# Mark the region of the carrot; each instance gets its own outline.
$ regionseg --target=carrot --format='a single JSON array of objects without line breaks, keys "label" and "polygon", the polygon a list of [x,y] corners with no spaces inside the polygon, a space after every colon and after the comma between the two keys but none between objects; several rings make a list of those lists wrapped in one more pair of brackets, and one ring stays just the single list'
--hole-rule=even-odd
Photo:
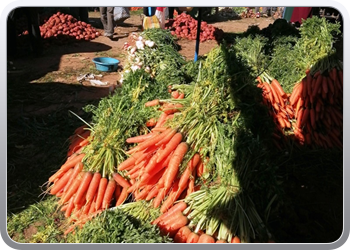
[{"label": "carrot", "polygon": [[269,100],[271,103],[274,102],[274,97],[272,93],[270,83],[269,85],[266,81],[265,83],[264,81],[263,86],[266,90],[267,95]]},{"label": "carrot", "polygon": [[138,150],[142,150],[154,145],[162,139],[169,133],[173,130],[170,128],[169,127],[166,131],[162,132],[151,138],[141,143],[137,146],[138,148]]},{"label": "carrot", "polygon": [[168,114],[164,112],[162,112],[155,126],[155,128],[160,127],[161,127],[162,123],[163,125],[165,121]]},{"label": "carrot", "polygon": [[92,179],[93,175],[91,172],[87,171],[85,172],[83,172],[82,180],[78,189],[77,190],[75,197],[74,204],[76,205],[82,201],[83,196],[87,190]]},{"label": "carrot", "polygon": [[156,125],[157,121],[155,118],[150,118],[148,121],[147,120],[145,125],[148,127],[152,127]]},{"label": "carrot", "polygon": [[290,104],[294,106],[297,102],[300,97],[302,97],[302,92],[304,87],[302,83],[302,82],[298,83],[297,83],[295,88],[293,92],[294,96],[293,98],[291,95],[290,100]]},{"label": "carrot", "polygon": [[158,192],[157,196],[156,197],[153,201],[153,207],[155,208],[159,207],[166,195],[168,191],[168,189],[164,187],[165,188],[161,188]]},{"label": "carrot", "polygon": [[191,159],[188,163],[186,168],[182,175],[181,175],[179,183],[179,187],[182,187],[186,185],[190,176],[190,175],[193,171],[200,161],[200,156],[197,152]]},{"label": "carrot", "polygon": [[198,243],[215,243],[215,239],[210,235],[205,233],[203,234],[199,237],[197,244]]},{"label": "carrot", "polygon": [[167,128],[165,127],[154,127],[152,130],[152,132],[162,132],[166,131]]},{"label": "carrot", "polygon": [[136,153],[121,163],[120,163],[118,167],[117,166],[118,171],[121,171],[126,169],[131,166],[135,164],[136,160],[141,156],[143,152],[136,152]]},{"label": "carrot", "polygon": [[286,126],[285,121],[281,115],[276,115],[276,118],[281,128],[285,128]]},{"label": "carrot", "polygon": [[177,99],[179,97],[180,93],[176,90],[174,91],[172,91],[171,96],[172,98]]},{"label": "carrot", "polygon": [[83,208],[83,212],[82,210],[83,215],[87,215],[89,213],[92,203],[92,201],[88,201],[90,202],[86,202],[85,206]]},{"label": "carrot", "polygon": [[179,167],[184,157],[188,150],[188,144],[185,142],[181,142],[176,148],[172,157],[170,160],[168,167],[169,171],[168,171],[164,174],[166,175],[164,178],[164,187],[166,188],[170,188],[171,185],[177,174],[179,170]]},{"label": "carrot", "polygon": [[187,241],[186,239],[186,243],[198,243],[199,237],[199,235],[193,232],[191,232],[188,236]]},{"label": "carrot", "polygon": [[150,107],[155,106],[160,104],[159,99],[154,99],[154,100],[146,102],[145,105],[145,107]]},{"label": "carrot", "polygon": [[240,238],[238,236],[234,236],[231,241],[231,243],[241,243]]},{"label": "carrot", "polygon": [[107,209],[109,206],[117,185],[116,181],[112,178],[110,179],[109,180],[103,197],[102,204],[102,209]]},{"label": "carrot", "polygon": [[302,119],[300,125],[301,127],[304,126],[309,118],[310,113],[310,109],[309,108],[305,108],[304,112],[303,113]]},{"label": "carrot", "polygon": [[96,205],[95,200],[93,200],[90,207],[88,214],[91,214],[95,212],[96,210]]},{"label": "carrot", "polygon": [[168,143],[176,133],[177,132],[176,129],[172,129],[170,132],[154,145],[156,146],[160,146],[160,145]]},{"label": "carrot", "polygon": [[273,86],[270,85],[272,84],[269,84],[271,92],[273,96],[274,102],[280,104],[281,106],[281,98],[280,98],[278,93],[276,91]]},{"label": "carrot", "polygon": [[158,154],[157,156],[157,154],[153,154],[153,155],[150,159],[148,163],[145,167],[144,172],[147,173],[151,173],[151,172],[155,167],[157,163]]},{"label": "carrot", "polygon": [[56,194],[65,187],[69,180],[73,171],[73,169],[70,169],[53,185],[50,191],[50,194],[54,195]]},{"label": "carrot", "polygon": [[146,160],[147,163],[150,158],[151,158],[153,153],[159,149],[159,147],[158,147],[154,145],[155,146],[152,146],[143,151],[142,153],[135,162],[135,166],[136,165],[140,163],[145,160]]},{"label": "carrot", "polygon": [[312,94],[310,96],[316,97],[314,96],[316,96],[318,91],[320,87],[322,87],[324,79],[323,75],[321,74],[319,74],[315,81],[313,88]]},{"label": "carrot", "polygon": [[148,133],[148,134],[141,135],[133,137],[131,137],[127,139],[126,140],[127,143],[140,143],[154,136],[156,134],[152,133]]},{"label": "carrot", "polygon": [[195,183],[196,171],[195,168],[192,173],[192,179],[191,177],[188,184],[187,191],[186,196],[187,196],[195,191],[195,185],[194,187]]},{"label": "carrot", "polygon": [[82,180],[82,172],[81,172],[73,182],[61,200],[63,204],[64,203],[70,200],[71,197],[75,194],[79,187]]},{"label": "carrot", "polygon": [[68,205],[70,203],[66,204],[61,207],[60,211],[65,212],[67,210],[68,206]]},{"label": "carrot", "polygon": [[108,179],[106,177],[102,177],[100,180],[99,186],[97,191],[97,195],[95,205],[95,209],[96,211],[100,209],[102,204],[103,199],[106,189],[108,183]]},{"label": "carrot", "polygon": [[287,96],[287,94],[286,94],[278,81],[279,80],[273,79],[271,82],[271,86],[275,88],[276,92],[283,98],[286,98]]},{"label": "carrot", "polygon": [[94,173],[89,186],[86,192],[86,198],[87,202],[91,202],[94,197],[98,189],[99,184],[102,176],[101,175],[99,172],[96,172]]},{"label": "carrot", "polygon": [[157,196],[159,190],[157,186],[154,186],[151,190],[146,197],[146,199],[144,200],[148,201]]},{"label": "carrot", "polygon": [[184,226],[182,227],[181,227],[175,235],[174,240],[175,243],[186,243],[186,241],[189,235],[192,231],[191,230],[188,226]]},{"label": "carrot", "polygon": [[112,175],[114,180],[121,186],[127,188],[128,188],[132,185],[120,175],[117,173],[115,171]]},{"label": "carrot", "polygon": [[181,201],[177,203],[172,207],[165,213],[164,213],[158,217],[158,218],[151,222],[152,225],[157,224],[161,221],[167,219],[167,218],[172,216],[178,211],[182,212],[187,208],[187,204],[183,201]]},{"label": "carrot", "polygon": [[123,187],[119,197],[118,196],[118,200],[116,202],[116,206],[118,206],[124,203],[125,199],[126,200],[128,196],[128,191],[127,189],[129,188]]},{"label": "carrot", "polygon": [[158,224],[162,232],[169,233],[169,237],[173,237],[178,230],[182,227],[188,224],[188,218],[182,214],[183,213],[179,211],[175,213],[174,213],[172,217],[168,220],[167,221],[163,221],[164,224]]},{"label": "carrot", "polygon": [[167,144],[163,151],[160,153],[157,159],[157,163],[159,163],[161,161],[170,154],[173,150],[177,148],[177,147],[181,142],[183,137],[181,133],[176,133]]},{"label": "carrot", "polygon": [[77,163],[82,161],[82,160],[85,155],[86,154],[82,153],[80,154],[75,157],[71,159],[66,161],[61,167],[59,170],[60,171],[66,172],[69,169],[74,167]]},{"label": "carrot", "polygon": [[117,200],[119,197],[121,193],[122,189],[123,188],[119,185],[116,185],[115,192],[114,193],[114,197],[116,201],[117,201]]},{"label": "carrot", "polygon": [[65,212],[65,217],[68,218],[71,214],[73,210],[74,206],[74,202],[73,202],[74,200],[74,196],[72,196],[69,201],[68,204],[67,208]]},{"label": "carrot", "polygon": [[180,93],[180,94],[177,99],[184,99],[185,95],[184,93]]}]

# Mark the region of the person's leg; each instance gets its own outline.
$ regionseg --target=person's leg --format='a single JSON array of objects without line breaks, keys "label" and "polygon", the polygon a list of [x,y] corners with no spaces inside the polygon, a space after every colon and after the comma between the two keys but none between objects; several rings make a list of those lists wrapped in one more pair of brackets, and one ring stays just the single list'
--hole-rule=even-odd
[{"label": "person's leg", "polygon": [[114,7],[107,7],[107,33],[113,35],[114,33],[114,26],[115,28],[113,15],[114,13]]},{"label": "person's leg", "polygon": [[99,7],[100,11],[100,16],[101,22],[103,26],[104,32],[104,36],[112,37],[110,36],[114,35],[110,33],[108,29],[107,8],[108,7]]}]

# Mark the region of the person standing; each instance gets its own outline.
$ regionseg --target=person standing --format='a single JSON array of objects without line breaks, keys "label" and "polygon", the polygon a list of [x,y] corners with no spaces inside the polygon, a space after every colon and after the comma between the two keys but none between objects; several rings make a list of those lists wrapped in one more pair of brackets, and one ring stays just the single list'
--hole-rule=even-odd
[{"label": "person standing", "polygon": [[114,21],[113,17],[114,13],[114,7],[99,7],[101,17],[101,21],[103,26],[104,32],[104,36],[105,36],[111,39],[113,38],[114,30]]}]

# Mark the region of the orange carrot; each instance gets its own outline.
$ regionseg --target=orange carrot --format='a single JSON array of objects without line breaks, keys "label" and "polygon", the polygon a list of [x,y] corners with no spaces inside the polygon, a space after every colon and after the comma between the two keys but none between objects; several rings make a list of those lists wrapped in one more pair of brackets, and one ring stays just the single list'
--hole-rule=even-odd
[{"label": "orange carrot", "polygon": [[168,189],[166,188],[163,188],[159,189],[159,190],[157,195],[153,201],[153,207],[155,208],[159,207],[166,195],[168,191]]},{"label": "orange carrot", "polygon": [[174,92],[173,90],[171,94],[172,98],[177,99],[179,97],[180,93],[176,90]]},{"label": "orange carrot", "polygon": [[114,172],[112,176],[113,176],[113,178],[119,185],[123,187],[128,188],[132,185],[120,175],[118,173]]},{"label": "orange carrot", "polygon": [[50,191],[50,194],[54,195],[56,194],[65,187],[69,180],[73,171],[73,169],[69,169],[57,182],[55,182]]},{"label": "orange carrot", "polygon": [[172,157],[170,160],[168,167],[168,171],[165,172],[164,183],[164,187],[168,189],[169,188],[170,188],[172,183],[176,176],[179,170],[179,167],[184,157],[188,150],[188,144],[185,142],[181,142],[176,148]]},{"label": "orange carrot", "polygon": [[150,107],[155,106],[160,104],[159,99],[154,99],[154,100],[146,102],[145,105],[145,107]]},{"label": "orange carrot", "polygon": [[99,186],[97,192],[96,200],[95,205],[95,210],[98,211],[101,207],[103,199],[106,189],[108,183],[108,179],[106,177],[102,177],[100,180]]},{"label": "orange carrot", "polygon": [[191,230],[188,226],[184,226],[182,227],[181,227],[175,235],[174,240],[175,243],[186,243],[186,241],[189,235],[192,231]]},{"label": "orange carrot", "polygon": [[82,161],[82,160],[85,155],[86,154],[82,153],[80,154],[75,157],[71,159],[66,161],[61,167],[59,170],[59,171],[63,171],[64,172],[71,168],[73,168],[77,163]]},{"label": "orange carrot", "polygon": [[231,241],[231,243],[241,243],[240,238],[238,236],[234,236]]},{"label": "orange carrot", "polygon": [[151,118],[147,121],[146,122],[146,126],[148,127],[152,127],[156,125],[157,121],[155,118]]},{"label": "orange carrot", "polygon": [[136,153],[121,163],[120,163],[118,167],[117,166],[118,171],[121,171],[126,169],[131,166],[135,164],[136,160],[141,156],[143,152],[136,152]]},{"label": "orange carrot", "polygon": [[170,132],[159,141],[155,144],[155,146],[159,146],[163,144],[167,144],[172,138],[176,133],[177,132],[176,129],[172,129]]},{"label": "orange carrot", "polygon": [[138,135],[140,136],[131,137],[127,139],[126,140],[127,143],[140,143],[146,140],[151,138],[152,137],[156,135],[153,133],[147,133],[149,134]]},{"label": "orange carrot", "polygon": [[62,198],[61,200],[63,204],[64,203],[67,202],[76,192],[78,189],[82,180],[82,173],[79,173],[79,174],[76,179],[75,178],[73,182],[65,194]]},{"label": "orange carrot", "polygon": [[180,93],[180,94],[177,99],[184,99],[185,95],[184,93]]},{"label": "orange carrot", "polygon": [[290,97],[290,104],[294,106],[297,102],[300,97],[301,97],[302,93],[303,87],[302,83],[297,83],[295,89],[293,91],[291,96]]},{"label": "orange carrot", "polygon": [[73,169],[72,175],[71,176],[68,182],[64,188],[64,192],[66,192],[71,185],[72,183],[80,172],[81,172],[83,168],[83,164],[82,162],[78,162]]},{"label": "orange carrot", "polygon": [[215,239],[210,235],[205,233],[203,234],[199,237],[197,244],[198,243],[215,243]]},{"label": "orange carrot", "polygon": [[94,197],[98,189],[99,184],[102,176],[101,175],[99,172],[95,172],[93,175],[92,179],[88,188],[86,192],[86,198],[87,202],[91,202]]},{"label": "orange carrot", "polygon": [[186,243],[198,243],[199,238],[200,236],[194,232],[191,232],[188,237],[186,241]]},{"label": "orange carrot", "polygon": [[162,220],[158,225],[163,233],[165,232],[166,234],[169,233],[171,238],[173,236],[174,236],[177,231],[178,230],[182,227],[188,224],[188,219],[186,216],[185,217],[181,211],[176,211],[172,216],[165,220]]},{"label": "orange carrot", "polygon": [[116,203],[116,206],[118,206],[124,203],[125,199],[126,200],[128,196],[128,190],[127,190],[128,188],[123,187],[119,197]]},{"label": "orange carrot", "polygon": [[276,92],[278,92],[278,93],[282,98],[286,98],[287,96],[287,94],[286,94],[278,81],[279,80],[273,79],[271,82],[271,86],[274,87]]},{"label": "orange carrot", "polygon": [[160,221],[165,220],[170,217],[178,211],[182,212],[187,208],[187,204],[183,201],[181,201],[177,203],[166,212],[161,215],[155,220],[150,223],[153,224],[158,224]]},{"label": "orange carrot", "polygon": [[165,131],[160,133],[153,137],[141,143],[137,146],[139,151],[147,148],[154,145],[167,135],[167,134],[171,132],[172,129],[170,128]]},{"label": "orange carrot", "polygon": [[166,120],[166,118],[168,114],[164,112],[162,112],[155,126],[155,128],[161,127],[161,125],[163,125]]},{"label": "orange carrot", "polygon": [[87,172],[83,172],[82,180],[80,185],[78,189],[77,190],[74,201],[75,206],[76,205],[82,201],[83,196],[86,192],[92,179],[93,175],[90,171],[85,171]]},{"label": "orange carrot", "polygon": [[322,87],[323,82],[324,78],[322,74],[319,74],[315,81],[314,85],[313,86],[313,90],[311,95],[309,95],[314,97],[316,96],[318,91],[320,87]]},{"label": "orange carrot", "polygon": [[65,212],[65,217],[68,218],[71,214],[73,210],[74,206],[74,201],[73,203],[74,197],[73,195],[69,200],[67,208]]},{"label": "orange carrot", "polygon": [[177,147],[181,142],[183,137],[181,133],[176,133],[167,144],[163,151],[160,153],[157,159],[157,163],[159,163],[161,161],[170,154],[173,150],[177,148]]},{"label": "orange carrot", "polygon": [[159,190],[157,186],[154,186],[151,190],[146,197],[146,199],[144,200],[148,201],[157,196]]},{"label": "orange carrot", "polygon": [[112,178],[110,179],[109,180],[103,197],[102,204],[102,209],[107,209],[109,206],[117,185],[116,181]]},{"label": "orange carrot", "polygon": [[197,152],[191,159],[188,163],[186,168],[182,175],[181,175],[179,183],[179,186],[182,187],[186,185],[190,176],[190,175],[193,171],[197,165],[200,161],[200,156]]}]

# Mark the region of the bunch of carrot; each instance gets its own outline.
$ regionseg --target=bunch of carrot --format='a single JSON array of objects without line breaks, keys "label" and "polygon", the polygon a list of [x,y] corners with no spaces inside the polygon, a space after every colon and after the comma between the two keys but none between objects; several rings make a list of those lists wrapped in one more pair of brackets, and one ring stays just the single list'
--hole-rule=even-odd
[{"label": "bunch of carrot", "polygon": [[[171,208],[166,212],[159,216],[159,217],[150,223],[156,225],[160,228],[162,234],[167,235],[173,238],[175,243],[228,243],[228,241],[223,239],[219,239],[217,234],[209,234],[202,230],[195,231],[195,228],[190,224],[190,220],[188,218],[184,213],[185,209],[189,207],[184,201],[180,201]],[[240,237],[236,236],[231,239],[230,243],[240,243]]]},{"label": "bunch of carrot", "polygon": [[83,147],[89,143],[90,130],[88,130],[86,125],[82,125],[75,130],[73,135],[69,137],[69,146],[67,154],[68,157],[79,150],[79,149]]},{"label": "bunch of carrot", "polygon": [[318,70],[313,74],[308,71],[306,76],[300,82],[295,85],[290,97],[290,104],[294,107],[296,120],[296,123],[294,127],[294,133],[301,144],[314,145],[326,148],[331,148],[336,147],[341,149],[343,147],[342,142],[343,116],[342,112],[343,102],[343,73],[341,68],[334,67],[329,70],[322,71]]},{"label": "bunch of carrot", "polygon": [[[182,106],[171,105],[168,103],[163,103],[156,99],[145,104],[146,107],[157,106],[162,111],[158,120],[155,118],[150,119],[146,125],[152,129],[150,133],[130,138],[125,141],[128,143],[137,143],[138,145],[132,148],[127,153],[131,156],[117,167],[117,171],[125,171],[125,176],[129,178],[132,185],[129,187],[127,192],[133,194],[135,200],[144,200],[148,201],[152,200],[154,208],[160,207],[161,213],[165,212],[179,199],[194,191],[195,178],[197,173],[201,174],[201,170],[203,167],[200,155],[194,152],[187,162],[185,170],[180,174],[181,167],[185,159],[186,154],[190,153],[189,145],[183,141],[184,137],[183,134],[172,128],[166,126],[166,121],[172,118],[175,113],[179,112],[178,108]],[[183,98],[184,94],[177,91],[172,91],[172,97],[175,99]]]},{"label": "bunch of carrot", "polygon": [[259,81],[257,86],[262,89],[263,103],[270,107],[270,114],[274,119],[277,126],[277,131],[273,132],[276,139],[281,139],[281,133],[284,134],[288,131],[301,144],[313,145],[325,148],[334,148],[332,147],[342,148],[342,134],[343,116],[342,112],[343,100],[343,73],[341,69],[334,67],[329,70],[322,72],[319,70],[312,75],[308,69],[305,77],[299,82],[295,84],[292,93],[288,94],[284,92],[278,81],[274,79],[269,83],[263,78],[259,76],[257,80]]}]

